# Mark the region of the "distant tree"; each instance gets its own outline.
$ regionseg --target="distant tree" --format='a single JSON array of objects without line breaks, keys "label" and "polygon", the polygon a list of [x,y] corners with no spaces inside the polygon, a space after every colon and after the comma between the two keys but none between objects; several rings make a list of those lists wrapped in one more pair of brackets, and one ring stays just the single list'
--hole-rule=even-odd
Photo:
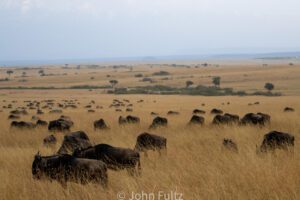
[{"label": "distant tree", "polygon": [[194,82],[190,80],[189,80],[187,81],[186,82],[186,88],[187,88],[194,84]]},{"label": "distant tree", "polygon": [[22,72],[22,76],[25,77],[26,76],[26,72]]},{"label": "distant tree", "polygon": [[6,72],[9,76],[15,72],[12,70],[7,70]]},{"label": "distant tree", "polygon": [[270,92],[273,90],[275,86],[271,83],[265,83],[264,89],[265,88],[266,89]]},{"label": "distant tree", "polygon": [[44,70],[42,69],[37,72],[40,74],[44,74]]},{"label": "distant tree", "polygon": [[109,82],[111,85],[113,89],[117,83],[118,85],[118,81],[116,80],[110,80]]},{"label": "distant tree", "polygon": [[221,77],[217,76],[212,78],[212,83],[216,86],[214,87],[219,87],[221,82]]}]

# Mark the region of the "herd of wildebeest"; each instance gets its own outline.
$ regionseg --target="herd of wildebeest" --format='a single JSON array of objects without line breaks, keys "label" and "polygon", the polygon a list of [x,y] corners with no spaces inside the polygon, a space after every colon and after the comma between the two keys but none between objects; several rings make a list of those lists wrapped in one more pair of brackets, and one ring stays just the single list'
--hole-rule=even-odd
[{"label": "herd of wildebeest", "polygon": [[[121,170],[126,169],[131,176],[140,176],[142,169],[140,159],[141,151],[147,158],[147,151],[150,150],[158,151],[160,155],[166,155],[167,149],[167,138],[145,132],[140,134],[136,140],[136,144],[134,148],[127,148],[115,147],[108,144],[102,144],[92,145],[91,141],[86,133],[82,131],[71,132],[70,130],[74,123],[70,117],[62,115],[58,119],[48,122],[40,119],[46,110],[51,113],[62,113],[63,109],[70,108],[76,109],[80,103],[76,100],[64,100],[58,104],[55,100],[45,100],[41,101],[24,101],[25,106],[21,107],[13,108],[13,104],[18,102],[12,101],[2,108],[10,110],[9,120],[14,120],[10,123],[11,128],[24,129],[32,129],[38,127],[43,127],[48,128],[49,132],[65,132],[64,138],[60,147],[56,154],[51,156],[42,156],[38,152],[34,157],[32,165],[32,174],[34,178],[39,179],[46,177],[51,180],[56,180],[65,185],[67,181],[71,181],[80,183],[95,182],[107,186],[108,179],[107,170]],[[264,113],[247,113],[241,118],[237,115],[226,113],[224,114],[222,110],[214,108],[210,112],[214,117],[212,123],[214,125],[223,125],[240,126],[249,125],[261,127],[271,123],[271,116]],[[264,136],[261,146],[256,150],[259,152],[268,152],[277,149],[292,150],[294,145],[294,136],[290,134],[277,131],[271,131]],[[201,114],[207,113],[203,110],[199,109],[192,110],[192,116],[187,126],[201,126],[205,124],[205,119]],[[160,117],[157,113],[151,112],[154,118],[149,128],[149,131],[161,127],[168,127],[168,118]],[[133,111],[131,102],[125,99],[121,100],[114,99],[110,107],[114,107],[117,112],[125,108],[127,112]],[[129,124],[140,124],[140,117],[129,115],[125,117],[120,116],[118,120],[120,127]],[[238,145],[232,140],[224,137],[222,145],[226,150],[238,153]],[[30,122],[20,121],[20,116],[29,114],[27,110],[33,110],[37,114],[31,117],[36,123]],[[50,146],[56,144],[57,140],[53,133],[42,140],[45,146]],[[98,130],[110,128],[102,118],[94,122],[94,129]],[[84,106],[88,112],[96,112],[92,109],[92,105],[98,109],[102,109],[104,107],[93,105],[96,101],[91,101],[88,105]],[[180,113],[176,111],[169,111],[166,115],[179,115]],[[289,112],[294,112],[294,108],[287,107],[282,111]],[[141,104],[143,99],[136,102]],[[52,109],[55,107],[59,107],[59,109]],[[259,105],[259,102],[254,103]]]}]

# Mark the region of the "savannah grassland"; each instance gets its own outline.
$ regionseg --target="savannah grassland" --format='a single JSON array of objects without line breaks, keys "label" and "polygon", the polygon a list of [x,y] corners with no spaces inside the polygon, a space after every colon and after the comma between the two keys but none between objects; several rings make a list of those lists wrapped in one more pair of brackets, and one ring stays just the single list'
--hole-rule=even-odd
[{"label": "savannah grassland", "polygon": [[[141,193],[152,193],[176,191],[183,194],[183,199],[188,200],[213,199],[300,199],[300,123],[300,69],[298,65],[291,66],[287,65],[275,64],[264,67],[258,64],[248,63],[242,65],[226,65],[218,67],[196,68],[174,68],[165,66],[136,66],[133,70],[108,68],[100,69],[62,69],[57,66],[53,68],[48,67],[44,70],[56,74],[68,74],[40,77],[35,69],[27,69],[25,78],[21,78],[22,69],[16,69],[9,82],[1,82],[1,87],[30,86],[44,86],[103,85],[108,84],[109,79],[117,79],[120,87],[124,87],[147,84],[134,77],[136,73],[150,74],[155,71],[164,70],[171,73],[172,79],[165,81],[160,79],[161,84],[184,87],[185,81],[191,79],[196,84],[211,84],[211,76],[221,76],[221,86],[249,91],[262,90],[265,82],[272,82],[275,86],[275,91],[281,91],[285,96],[275,97],[249,96],[241,97],[235,96],[216,97],[161,95],[109,95],[100,90],[0,90],[0,103],[1,107],[15,101],[13,108],[24,105],[24,100],[38,100],[53,99],[59,102],[64,99],[77,99],[80,103],[77,109],[63,109],[63,114],[71,117],[75,124],[71,131],[81,130],[85,131],[93,143],[107,143],[115,146],[133,148],[138,134],[147,131],[153,117],[150,112],[156,112],[168,118],[169,122],[168,128],[156,129],[149,132],[168,138],[168,153],[160,158],[156,152],[150,152],[148,159],[142,155],[142,177],[130,177],[126,171],[109,171],[109,182],[107,190],[96,184],[82,185],[70,182],[65,190],[58,182],[45,180],[38,181],[32,179],[31,166],[35,154],[40,151],[42,155],[53,155],[58,149],[64,133],[54,133],[59,140],[57,146],[50,148],[42,146],[42,139],[50,134],[46,128],[37,128],[33,130],[14,130],[9,128],[10,120],[7,119],[10,109],[2,109],[0,116],[1,127],[0,134],[0,199],[98,199],[117,200],[117,192],[124,192],[129,200],[130,192]],[[219,108],[224,111],[242,116],[249,112],[264,112],[271,115],[271,125],[261,128],[248,126],[244,127],[232,126],[214,126],[210,124],[213,118],[209,111],[213,108]],[[294,154],[278,151],[274,154],[256,155],[256,146],[261,144],[264,134],[272,130],[276,130],[290,133],[295,136],[295,143]],[[186,127],[194,108],[205,110],[205,125],[201,127]],[[133,105],[133,113],[125,112],[125,108],[121,108],[124,112],[115,112],[115,108],[108,108],[113,99],[128,99]],[[141,118],[140,125],[119,126],[117,120],[119,116],[130,114]],[[237,143],[239,150],[238,154],[224,150],[222,146],[222,138],[231,138]],[[93,121],[102,117],[112,129],[103,131],[93,131]],[[39,118],[47,121],[58,118],[61,114],[49,114],[47,108]],[[94,106],[96,113],[88,113],[85,107],[92,99],[96,102]],[[31,122],[31,116],[36,114],[36,110],[27,110],[30,114],[20,119]],[[282,112],[285,106],[293,107],[296,111],[291,113]],[[170,110],[179,111],[180,115],[170,116],[166,114]],[[0,72],[2,78],[7,76],[3,68]],[[256,101],[260,101],[259,105],[247,105]],[[103,109],[96,109],[96,105],[103,106]],[[18,82],[26,78],[27,82]],[[145,100],[141,103],[136,102],[141,99]],[[108,79],[107,74],[112,75]]]}]

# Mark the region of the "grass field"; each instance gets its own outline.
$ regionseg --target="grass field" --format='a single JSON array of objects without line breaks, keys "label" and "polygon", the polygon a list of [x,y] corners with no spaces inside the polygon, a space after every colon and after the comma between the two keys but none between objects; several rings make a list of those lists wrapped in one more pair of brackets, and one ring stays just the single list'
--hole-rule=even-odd
[{"label": "grass field", "polygon": [[[127,96],[115,96],[99,94],[92,94],[87,91],[10,91],[9,94],[0,96],[1,105],[7,105],[9,101],[17,100],[16,106],[23,104],[23,100],[33,100],[54,99],[58,102],[63,99],[78,99],[81,103],[78,109],[65,109],[63,114],[70,116],[75,123],[73,130],[82,130],[86,132],[93,143],[108,143],[116,146],[133,148],[138,134],[147,131],[153,117],[149,114],[152,110],[163,116],[167,116],[169,120],[169,127],[165,129],[159,129],[149,132],[164,136],[168,139],[168,152],[166,156],[159,157],[157,153],[151,152],[148,158],[142,157],[142,176],[138,178],[128,176],[127,171],[109,171],[109,180],[108,189],[104,190],[101,186],[93,184],[84,185],[69,183],[66,190],[57,182],[51,182],[46,180],[38,181],[32,179],[31,166],[35,154],[39,150],[42,155],[50,155],[56,152],[63,137],[63,133],[55,133],[59,139],[58,146],[51,148],[47,148],[42,145],[42,139],[50,133],[42,128],[31,131],[9,130],[8,110],[4,109],[1,114],[0,151],[0,174],[1,180],[0,187],[1,199],[117,199],[118,192],[124,192],[129,199],[131,192],[142,193],[152,193],[176,191],[183,194],[183,199],[298,199],[300,195],[299,181],[300,151],[298,137],[300,133],[299,123],[300,115],[298,111],[300,107],[299,97],[206,97],[137,95]],[[248,112],[262,111],[268,113],[272,116],[271,125],[263,128],[251,127],[215,127],[210,124],[213,116],[209,112],[204,115],[206,121],[204,127],[185,127],[191,117],[193,109],[198,108],[208,111],[215,107],[231,113],[242,115]],[[263,136],[270,130],[277,130],[292,133],[296,138],[294,155],[279,151],[274,155],[257,156],[256,151],[256,146],[261,144]],[[114,98],[120,99],[127,98],[134,104],[132,115],[141,117],[141,124],[119,127],[117,120],[120,115],[129,114],[124,112],[115,112],[113,108],[107,108]],[[222,138],[231,138],[238,144],[239,154],[222,150]],[[93,131],[92,121],[103,117],[111,129],[106,131]],[[105,107],[93,113],[89,113],[82,107],[92,100],[95,100],[96,104]],[[57,119],[58,114],[45,114],[40,117],[45,120]],[[293,113],[283,113],[284,106],[291,106],[297,110]],[[180,111],[180,115],[170,117],[165,114],[170,110]],[[24,121],[29,121],[34,113],[33,110],[30,115],[23,117]],[[259,105],[248,106],[248,103],[260,101]],[[144,103],[136,103],[139,99],[144,99]],[[230,105],[222,104],[230,101]],[[203,102],[206,106],[200,106]],[[5,98],[6,102],[2,102]]]}]

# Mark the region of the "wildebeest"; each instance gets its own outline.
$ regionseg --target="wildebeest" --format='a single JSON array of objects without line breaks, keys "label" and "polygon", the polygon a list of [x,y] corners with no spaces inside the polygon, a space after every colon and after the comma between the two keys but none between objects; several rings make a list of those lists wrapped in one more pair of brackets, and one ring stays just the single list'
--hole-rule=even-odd
[{"label": "wildebeest", "polygon": [[109,128],[106,124],[104,120],[105,119],[98,119],[100,120],[96,120],[94,123],[94,127],[95,131],[97,129],[109,129]]},{"label": "wildebeest", "polygon": [[70,120],[71,119],[65,116],[61,116],[59,119],[55,120],[49,122],[48,129],[50,131],[69,131],[71,127],[72,127],[74,123]]},{"label": "wildebeest", "polygon": [[132,124],[140,123],[140,118],[135,116],[128,115],[126,118],[121,116],[119,117],[118,121],[120,125],[125,124],[127,123]]},{"label": "wildebeest", "polygon": [[37,119],[36,125],[39,126],[46,126],[49,124],[47,122],[39,119],[38,121]]},{"label": "wildebeest", "polygon": [[179,115],[180,113],[176,111],[169,111],[168,110],[167,115]]},{"label": "wildebeest", "polygon": [[198,109],[194,109],[193,112],[193,114],[205,114],[206,112],[202,110]]},{"label": "wildebeest", "polygon": [[211,114],[223,114],[223,111],[219,109],[218,109],[215,108],[211,110]]},{"label": "wildebeest", "polygon": [[82,131],[77,131],[68,134],[64,136],[64,139],[60,148],[58,151],[58,154],[66,154],[71,153],[77,148],[84,148],[91,147],[92,145],[86,133]]},{"label": "wildebeest", "polygon": [[295,140],[294,136],[288,133],[281,132],[277,131],[271,131],[265,135],[262,143],[260,147],[260,151],[263,152],[272,151],[276,149],[281,149],[288,150],[289,147],[294,147],[294,140]]},{"label": "wildebeest", "polygon": [[140,158],[140,154],[137,152],[131,149],[116,147],[106,144],[99,144],[92,147],[84,148],[78,148],[74,151],[73,156],[80,158],[84,158],[101,160],[105,163],[106,163],[109,169],[117,170],[126,169],[127,169],[130,174],[137,172],[137,175],[139,175],[141,170]]},{"label": "wildebeest", "polygon": [[203,125],[205,121],[204,117],[196,115],[193,115],[188,124],[191,125]]},{"label": "wildebeest", "polygon": [[229,124],[238,123],[239,121],[239,116],[237,115],[226,113],[223,115],[219,115],[219,114],[215,116],[212,123],[215,124]]},{"label": "wildebeest", "polygon": [[230,139],[223,139],[223,143],[222,143],[224,148],[225,148],[229,150],[237,153],[238,151],[238,149],[237,144]]},{"label": "wildebeest", "polygon": [[129,123],[140,123],[140,118],[135,116],[128,115],[126,118],[128,124]]},{"label": "wildebeest", "polygon": [[47,146],[49,145],[53,145],[56,144],[57,140],[55,136],[54,135],[50,135],[46,137],[43,139],[43,144]]},{"label": "wildebeest", "polygon": [[12,114],[8,116],[8,119],[20,119],[20,116],[18,115]]},{"label": "wildebeest", "polygon": [[144,152],[144,153],[147,158],[147,151],[149,150],[153,150],[153,151],[157,150],[161,156],[161,150],[167,150],[167,139],[164,137],[148,133],[145,132],[145,133],[140,134],[137,138],[136,144],[134,150],[140,152]]},{"label": "wildebeest", "polygon": [[284,112],[294,112],[295,111],[294,108],[289,107],[285,107],[284,110]]},{"label": "wildebeest", "polygon": [[38,154],[35,155],[34,160],[32,164],[32,174],[34,179],[48,178],[51,180],[56,180],[65,185],[67,181],[71,181],[83,184],[90,182],[99,183],[104,186],[107,186],[108,178],[107,171],[107,167],[105,163],[99,160],[77,158],[67,154],[61,155],[46,156],[42,156]]},{"label": "wildebeest", "polygon": [[265,125],[270,122],[271,117],[269,115],[262,113],[258,113],[256,114],[252,113],[248,113],[241,119],[240,124],[244,125],[248,124],[253,125]]},{"label": "wildebeest", "polygon": [[157,116],[157,117],[154,118],[152,122],[152,123],[149,128],[151,129],[153,128],[162,127],[166,127],[168,125],[168,121],[167,118],[165,118]]},{"label": "wildebeest", "polygon": [[11,127],[14,128],[20,128],[31,129],[36,127],[36,125],[30,122],[20,121],[12,121],[11,123]]}]

